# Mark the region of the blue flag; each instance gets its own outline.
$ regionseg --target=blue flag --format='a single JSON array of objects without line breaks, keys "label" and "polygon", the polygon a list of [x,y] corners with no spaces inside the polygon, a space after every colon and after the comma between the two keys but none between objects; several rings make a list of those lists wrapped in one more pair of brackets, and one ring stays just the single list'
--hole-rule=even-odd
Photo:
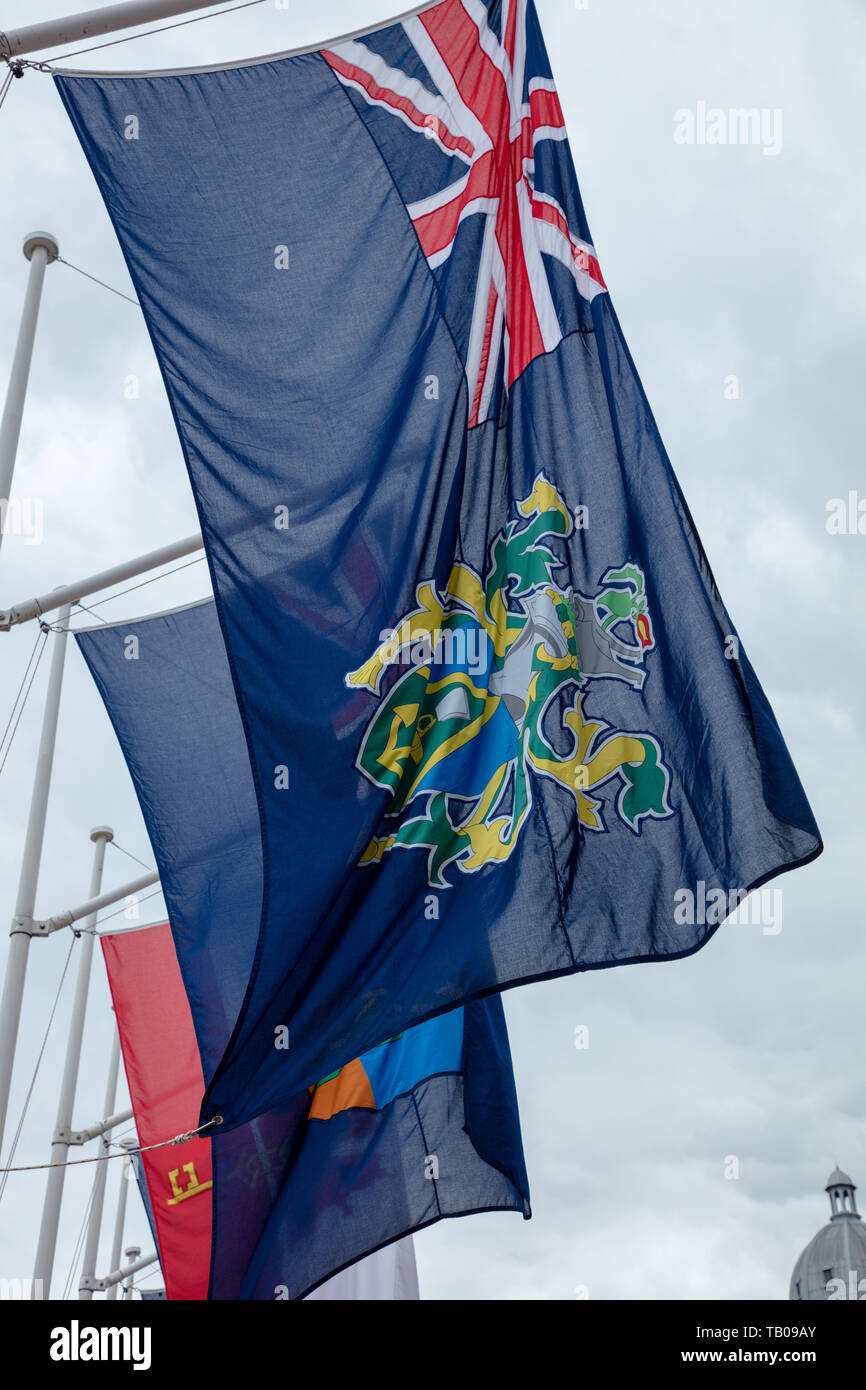
[{"label": "blue flag", "polygon": [[[402,22],[309,52],[185,74],[57,77],[56,81],[112,218],[153,338],[197,501],[255,789],[263,869],[262,908],[252,971],[202,1112],[237,1124],[397,1032],[453,1006],[523,982],[626,962],[680,958],[704,944],[739,895],[820,852],[819,833],[774,717],[721,600],[620,330],[583,212],[549,62],[529,0],[445,0]],[[276,1058],[270,1041],[279,1025],[292,1030],[291,1060]]]},{"label": "blue flag", "polygon": [[[435,1017],[353,1058],[296,1095],[282,1098],[256,1119],[231,1130],[212,1128],[213,1185],[210,1298],[220,1299],[300,1298],[341,1269],[381,1246],[446,1217],[490,1210],[513,1210],[529,1216],[529,1193],[502,1001],[495,995]],[[231,1033],[255,952],[263,879],[256,802],[243,733],[213,601],[166,614],[78,634],[78,643],[105,703],[132,776],[155,853],[206,1082],[210,1079]],[[288,1063],[294,1046],[290,1030],[278,1029],[269,1042],[276,1055]]]}]

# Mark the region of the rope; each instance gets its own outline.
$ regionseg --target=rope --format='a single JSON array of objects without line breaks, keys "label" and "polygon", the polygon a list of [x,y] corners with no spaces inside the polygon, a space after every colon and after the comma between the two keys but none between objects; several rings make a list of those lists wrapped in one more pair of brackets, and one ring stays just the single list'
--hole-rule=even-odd
[{"label": "rope", "polygon": [[53,1168],[73,1166],[89,1163],[105,1161],[124,1156],[124,1154],[142,1153],[170,1146],[178,1146],[186,1143],[209,1127],[223,1124],[222,1116],[214,1116],[202,1126],[169,1139],[146,1146],[140,1146],[133,1149],[125,1149],[120,1153],[97,1155],[77,1160],[69,1160],[65,1162],[2,1168],[1,1173],[31,1171],[38,1171]]},{"label": "rope", "polygon": [[[27,1092],[19,1121],[12,1143],[9,1155],[10,1160],[14,1157],[31,1099],[53,1021],[77,937],[73,934],[58,986],[36,1062],[32,1078]],[[1,1202],[8,1180],[8,1173],[16,1170],[12,1168],[0,1169],[3,1175],[0,1185],[0,1200]]]},{"label": "rope", "polygon": [[65,260],[64,258],[58,255],[56,258],[58,262],[76,271],[93,282],[99,285],[137,307],[140,307],[138,300],[131,297],[118,290],[78,267]]},{"label": "rope", "polygon": [[[205,15],[198,15],[188,19],[137,33],[56,56],[64,60],[140,38],[162,33],[166,31],[230,13],[263,3],[265,0],[244,0],[244,3],[236,4],[228,9]],[[49,65],[55,60],[50,57],[38,65],[41,70],[52,71]],[[38,66],[28,62],[26,66]]]},{"label": "rope", "polygon": [[[10,751],[45,648],[45,641],[37,657],[37,650],[41,638],[47,638],[47,632],[41,628],[38,632],[20,685],[15,697],[6,727],[0,740],[0,749],[6,744],[0,763],[0,773],[1,775]],[[29,670],[36,656],[36,662],[31,675]],[[21,703],[16,715],[16,708],[20,699]]]}]

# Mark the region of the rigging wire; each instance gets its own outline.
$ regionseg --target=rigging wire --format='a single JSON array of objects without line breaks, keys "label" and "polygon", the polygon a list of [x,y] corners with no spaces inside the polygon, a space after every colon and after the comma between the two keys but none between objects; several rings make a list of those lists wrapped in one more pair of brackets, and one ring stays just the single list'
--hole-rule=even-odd
[{"label": "rigging wire", "polygon": [[[0,107],[1,109],[13,79],[16,75],[15,69],[10,65],[7,71],[6,75],[0,88]],[[17,75],[21,75],[19,72]]]},{"label": "rigging wire", "polygon": [[[83,605],[80,601],[76,601],[76,606],[105,622],[101,615],[94,612],[95,608],[110,602],[127,594],[170,576],[196,564],[203,562],[206,557],[202,555],[135,585],[130,586],[106,597],[89,606]],[[54,631],[60,631],[64,630],[59,623],[44,623],[47,630]],[[70,628],[66,629],[73,635],[77,633],[91,630],[86,628]]]},{"label": "rigging wire", "polygon": [[87,1201],[79,1233],[75,1243],[61,1297],[62,1301],[70,1298],[74,1281],[76,1267],[82,1254],[88,1228],[91,1210],[95,1194],[92,1188]]},{"label": "rigging wire", "polygon": [[115,839],[108,842],[108,843],[132,860],[149,872],[153,870],[153,866],[148,864],[117,843]]},{"label": "rigging wire", "polygon": [[[47,631],[40,627],[18,690],[14,699],[7,724],[0,739],[0,750],[7,744],[0,760],[0,773],[1,775],[10,751],[46,645]],[[42,645],[40,650],[40,639],[42,639]]]},{"label": "rigging wire", "polygon": [[[127,906],[125,905],[99,919],[97,925],[101,927],[107,921],[123,912],[128,910]],[[147,894],[144,898],[138,899],[138,905],[162,894],[161,887],[156,889],[151,893]],[[99,935],[98,930],[95,934]]]},{"label": "rigging wire", "polygon": [[[132,35],[127,35],[120,38],[59,55],[57,57],[64,60],[140,38],[158,34],[194,23],[213,18],[264,3],[264,0],[243,0],[243,3],[233,5],[229,9],[221,10],[211,14],[193,16],[192,18],[161,26]],[[45,70],[53,60],[50,56],[39,65]]]},{"label": "rigging wire", "polygon": [[137,1129],[134,1119],[128,1128],[117,1131],[111,1130],[112,1134],[117,1134],[116,1138],[106,1139],[106,1147],[125,1148],[124,1139],[137,1137]]},{"label": "rigging wire", "polygon": [[[13,1138],[8,1158],[9,1162],[14,1158],[41,1064],[71,958],[78,936],[73,934],[57,988],[54,1001],[50,1012],[42,1042],[36,1061],[32,1078],[23,1105],[18,1125]],[[3,1175],[0,1181],[0,1202],[5,1191],[9,1172],[18,1171],[8,1166],[0,1170]]]},{"label": "rigging wire", "polygon": [[140,307],[138,300],[129,296],[80,268],[65,260],[62,256],[58,255],[56,261],[79,273],[86,278],[99,285],[137,307]]},{"label": "rigging wire", "polygon": [[120,597],[151,584],[203,561],[206,557],[202,555],[163,573],[152,577],[135,585],[130,586],[104,599],[100,600],[95,604],[91,605],[91,610]]},{"label": "rigging wire", "polygon": [[74,607],[91,614],[104,624],[109,625],[106,619],[102,618],[100,614],[95,613],[93,609],[84,604],[80,601],[76,601]]}]

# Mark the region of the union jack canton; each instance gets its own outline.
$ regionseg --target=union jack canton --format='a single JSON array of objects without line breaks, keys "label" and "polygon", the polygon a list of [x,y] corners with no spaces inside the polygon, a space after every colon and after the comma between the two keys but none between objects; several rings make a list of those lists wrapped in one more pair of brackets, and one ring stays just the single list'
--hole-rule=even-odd
[{"label": "union jack canton", "polygon": [[508,0],[490,8],[479,0],[449,0],[386,29],[321,52],[349,93],[381,150],[439,285],[443,311],[466,367],[469,428],[498,415],[504,393],[535,357],[553,350],[574,326],[573,294],[561,294],[555,265],[563,267],[586,302],[606,289],[594,249],[587,237],[562,114],[535,13],[527,0]]}]

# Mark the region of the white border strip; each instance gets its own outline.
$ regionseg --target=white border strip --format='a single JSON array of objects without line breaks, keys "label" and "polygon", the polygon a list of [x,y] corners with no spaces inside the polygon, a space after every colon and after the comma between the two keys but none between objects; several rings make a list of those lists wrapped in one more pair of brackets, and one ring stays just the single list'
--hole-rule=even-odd
[{"label": "white border strip", "polygon": [[307,46],[246,59],[223,63],[186,68],[155,70],[86,70],[60,67],[46,63],[37,66],[54,75],[100,78],[146,78],[168,76],[181,76],[238,69],[316,53],[396,25],[437,7],[446,0],[428,0],[425,4],[357,30]]},{"label": "white border strip", "polygon": [[210,596],[158,612],[120,619],[112,621],[104,621],[93,626],[69,629],[70,636],[87,635],[96,632],[102,632],[109,628],[128,626],[166,617],[214,602],[214,594]]}]

